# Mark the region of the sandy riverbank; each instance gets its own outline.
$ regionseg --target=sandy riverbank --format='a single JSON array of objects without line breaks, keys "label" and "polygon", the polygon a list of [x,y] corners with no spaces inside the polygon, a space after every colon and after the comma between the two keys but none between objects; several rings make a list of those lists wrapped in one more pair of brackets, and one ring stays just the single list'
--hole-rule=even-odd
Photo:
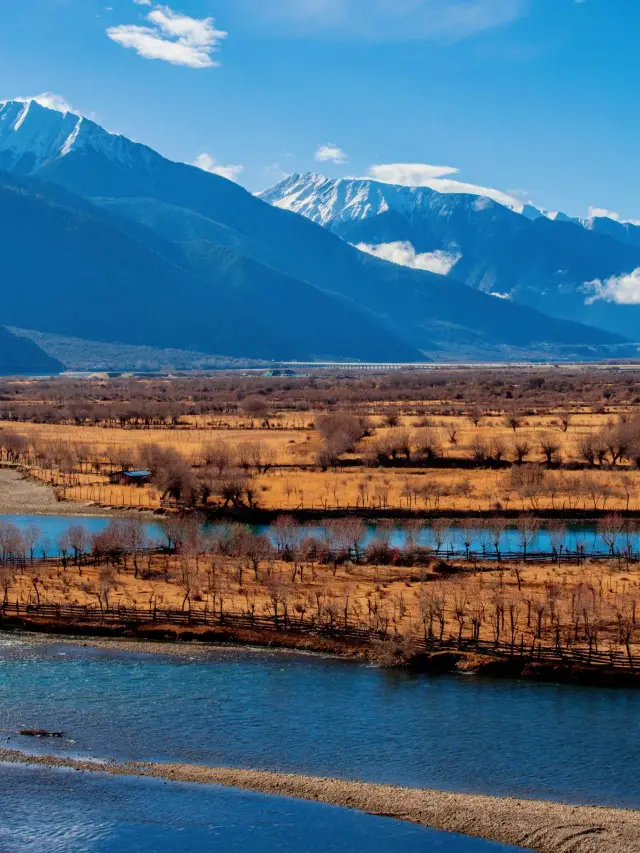
[{"label": "sandy riverbank", "polygon": [[204,656],[220,649],[233,647],[215,646],[209,643],[201,643],[196,641],[184,642],[155,642],[151,640],[140,640],[133,638],[106,638],[94,637],[66,636],[25,632],[7,632],[4,636],[16,639],[25,644],[45,647],[65,645],[77,647],[87,647],[133,654],[146,654],[156,656],[160,655],[172,657],[190,658]]},{"label": "sandy riverbank", "polygon": [[90,503],[58,501],[53,487],[25,477],[20,470],[12,468],[0,468],[0,515],[42,515],[71,516],[134,517],[153,517],[153,513],[148,511],[128,510],[118,510]]},{"label": "sandy riverbank", "polygon": [[640,811],[565,805],[541,801],[512,799],[404,788],[365,783],[268,772],[181,764],[108,763],[40,755],[30,755],[14,750],[0,749],[0,761],[36,766],[68,768],[83,772],[99,772],[117,775],[161,778],[169,781],[213,784],[268,794],[326,803],[407,821],[441,830],[455,832],[522,847],[541,853],[640,853]]},{"label": "sandy riverbank", "polygon": [[203,657],[222,651],[251,651],[259,653],[291,654],[356,661],[376,662],[374,651],[349,646],[345,647],[336,640],[261,631],[207,630],[200,634],[191,631],[178,634],[168,626],[154,629],[149,637],[139,636],[101,636],[90,633],[81,633],[82,626],[77,623],[59,632],[60,627],[49,624],[38,626],[32,625],[21,630],[3,628],[0,637],[16,638],[23,644],[46,646],[68,645],[78,647],[87,647],[127,653],[155,655],[185,658]]},{"label": "sandy riverbank", "polygon": [[307,656],[328,659],[336,659],[337,655],[326,652],[294,648],[285,648],[254,644],[198,642],[194,640],[188,641],[156,642],[152,640],[140,640],[133,638],[109,638],[53,635],[24,632],[6,632],[4,635],[0,632],[0,646],[3,636],[29,645],[50,647],[64,645],[79,648],[93,648],[129,654],[141,654],[189,659],[210,657],[212,654],[246,652],[264,655],[266,653],[285,655]]}]

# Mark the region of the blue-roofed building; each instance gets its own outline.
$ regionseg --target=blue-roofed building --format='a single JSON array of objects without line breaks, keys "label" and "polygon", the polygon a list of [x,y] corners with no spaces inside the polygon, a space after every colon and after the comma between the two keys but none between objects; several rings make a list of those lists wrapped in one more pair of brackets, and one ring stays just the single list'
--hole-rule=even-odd
[{"label": "blue-roofed building", "polygon": [[111,483],[123,485],[131,485],[142,486],[148,483],[151,477],[151,471],[142,469],[144,470],[124,470],[115,472],[110,475],[110,479]]}]

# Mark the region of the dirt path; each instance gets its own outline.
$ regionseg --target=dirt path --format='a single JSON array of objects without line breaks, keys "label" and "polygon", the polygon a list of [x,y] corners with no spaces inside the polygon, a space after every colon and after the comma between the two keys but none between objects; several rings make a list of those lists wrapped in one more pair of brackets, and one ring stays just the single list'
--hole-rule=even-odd
[{"label": "dirt path", "polygon": [[131,512],[111,510],[94,504],[82,502],[61,502],[56,499],[55,492],[52,487],[24,477],[21,471],[11,468],[0,468],[0,515],[46,515],[69,516],[132,516],[138,517],[149,514],[132,510]]},{"label": "dirt path", "polygon": [[172,781],[214,784],[268,794],[326,803],[399,819],[437,829],[465,834],[525,848],[541,853],[640,853],[640,812],[627,810],[564,805],[557,803],[449,793],[260,771],[206,767],[183,764],[102,763],[66,758],[27,755],[15,750],[0,749],[0,761],[50,767],[64,767],[86,772],[100,772],[115,775],[152,777]]}]

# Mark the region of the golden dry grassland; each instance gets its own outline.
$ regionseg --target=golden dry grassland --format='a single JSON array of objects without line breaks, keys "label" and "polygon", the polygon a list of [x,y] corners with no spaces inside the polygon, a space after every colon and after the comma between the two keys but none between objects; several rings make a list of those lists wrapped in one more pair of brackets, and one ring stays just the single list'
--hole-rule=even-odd
[{"label": "golden dry grassland", "polygon": [[319,622],[381,630],[392,636],[424,638],[427,634],[446,639],[471,638],[522,643],[527,647],[539,642],[552,647],[559,641],[577,647],[621,651],[624,632],[632,654],[640,654],[640,626],[636,619],[636,604],[640,599],[640,568],[611,562],[576,565],[556,565],[512,562],[476,570],[461,562],[456,569],[433,559],[427,567],[370,566],[348,562],[334,567],[300,559],[290,562],[267,560],[257,566],[244,559],[207,555],[157,555],[139,557],[135,570],[130,557],[126,566],[33,564],[19,570],[5,568],[2,574],[5,602],[25,604],[72,604],[157,610],[194,608],[216,613],[268,616],[287,614],[289,620],[316,618]]},{"label": "golden dry grassland", "polygon": [[[0,422],[0,430],[13,430],[38,443],[63,446],[88,458],[101,459],[101,471],[79,463],[63,469],[31,467],[31,475],[58,487],[64,500],[91,501],[114,507],[160,507],[162,495],[152,484],[142,489],[110,484],[108,473],[126,459],[133,465],[145,444],[174,449],[192,466],[201,466],[207,448],[221,444],[235,453],[248,445],[258,446],[269,467],[266,473],[256,474],[257,499],[260,508],[286,511],[358,508],[461,512],[484,512],[497,509],[540,510],[640,510],[640,472],[626,462],[611,471],[606,465],[591,471],[573,471],[568,465],[585,465],[579,450],[581,438],[594,434],[628,411],[624,410],[612,416],[581,410],[574,411],[565,430],[561,413],[521,417],[515,430],[506,424],[504,415],[483,416],[476,426],[467,415],[432,417],[427,428],[439,444],[440,463],[433,467],[412,467],[409,460],[400,467],[377,467],[369,461],[375,445],[403,434],[411,441],[424,429],[424,418],[401,417],[395,427],[388,427],[380,415],[370,417],[376,432],[358,442],[353,452],[344,453],[339,464],[324,471],[317,463],[322,438],[312,424],[318,416],[311,412],[299,414],[294,421],[285,413],[270,419],[271,428],[261,428],[258,422],[227,416],[221,429],[201,428],[196,419],[186,420],[186,425],[173,429],[115,428]],[[529,446],[526,462],[544,466],[545,458],[540,442],[550,438],[566,467],[550,472],[543,488],[519,488],[509,471],[491,467],[442,467],[451,459],[471,461],[478,443],[503,449],[503,460],[512,460],[514,442]],[[353,466],[360,458],[369,464]]]}]

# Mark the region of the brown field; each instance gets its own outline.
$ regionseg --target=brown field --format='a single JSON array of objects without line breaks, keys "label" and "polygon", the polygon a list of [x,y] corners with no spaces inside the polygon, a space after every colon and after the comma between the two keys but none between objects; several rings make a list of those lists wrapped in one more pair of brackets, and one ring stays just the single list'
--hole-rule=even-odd
[{"label": "brown field", "polygon": [[640,654],[640,626],[636,621],[636,607],[640,597],[640,567],[615,561],[578,565],[511,562],[477,569],[464,562],[446,565],[433,558],[420,567],[361,564],[349,561],[337,566],[323,564],[316,559],[260,560],[256,563],[246,557],[182,554],[142,555],[112,564],[40,563],[0,568],[5,603],[11,606],[43,603],[88,605],[96,609],[124,607],[145,610],[194,610],[207,613],[266,616],[295,623],[295,619],[315,619],[318,623],[366,628],[409,643],[414,638],[499,640],[530,648],[538,643],[546,647],[563,646]]},{"label": "brown field", "polygon": [[[404,434],[410,441],[421,434],[421,418],[403,416],[394,428],[385,425],[380,415],[369,416],[375,430],[325,471],[317,462],[322,440],[314,426],[315,413],[303,412],[295,422],[301,426],[289,429],[292,420],[284,413],[274,415],[267,429],[254,421],[226,418],[222,429],[201,428],[193,420],[178,428],[125,428],[0,422],[0,440],[3,431],[18,432],[30,442],[54,449],[66,457],[65,465],[45,467],[26,461],[30,475],[58,487],[61,499],[93,502],[112,507],[160,508],[163,493],[152,484],[141,489],[111,484],[108,473],[126,462],[133,466],[143,448],[153,445],[174,450],[196,469],[203,466],[207,448],[221,444],[233,454],[248,446],[255,445],[270,467],[266,473],[253,472],[258,506],[266,510],[389,509],[455,512],[575,510],[640,511],[640,472],[625,459],[614,467],[605,464],[587,472],[573,469],[585,464],[579,453],[580,440],[617,421],[626,410],[614,415],[575,411],[565,432],[556,413],[523,417],[516,431],[505,424],[505,415],[484,416],[476,427],[466,415],[436,417],[429,428],[440,445],[437,465],[412,467],[409,459],[401,467],[372,465],[369,460],[374,446]],[[551,436],[565,467],[553,466],[540,489],[520,489],[511,481],[511,468],[479,467],[444,467],[450,459],[471,463],[475,444],[504,446],[503,460],[508,461],[514,441],[530,446],[524,467],[544,467],[545,458],[539,443]],[[87,463],[73,458],[78,452]]]},{"label": "brown field", "polygon": [[[359,556],[343,546],[339,561],[296,547],[282,561],[271,551],[256,558],[256,537],[244,530],[238,551],[180,544],[172,555],[139,555],[140,566],[132,570],[133,556],[108,559],[97,549],[86,565],[31,564],[15,572],[10,559],[2,571],[5,601],[83,604],[221,612],[359,626],[408,642],[425,635],[517,643],[637,650],[640,640],[636,612],[640,583],[637,555],[613,553],[635,529],[633,514],[640,512],[640,381],[635,371],[547,369],[540,371],[420,371],[404,374],[343,375],[338,372],[291,378],[225,376],[204,378],[0,383],[0,461],[52,486],[60,500],[111,507],[160,510],[171,520],[193,511],[257,518],[256,512],[332,511],[350,521],[359,514],[485,515],[496,528],[503,513],[520,515],[526,527],[529,517],[552,511],[561,518],[601,515],[602,532],[615,531],[611,561],[548,563],[504,563],[482,571],[470,561],[448,567],[433,556]],[[150,470],[149,482],[140,487],[121,484],[120,472],[138,468]]]}]

